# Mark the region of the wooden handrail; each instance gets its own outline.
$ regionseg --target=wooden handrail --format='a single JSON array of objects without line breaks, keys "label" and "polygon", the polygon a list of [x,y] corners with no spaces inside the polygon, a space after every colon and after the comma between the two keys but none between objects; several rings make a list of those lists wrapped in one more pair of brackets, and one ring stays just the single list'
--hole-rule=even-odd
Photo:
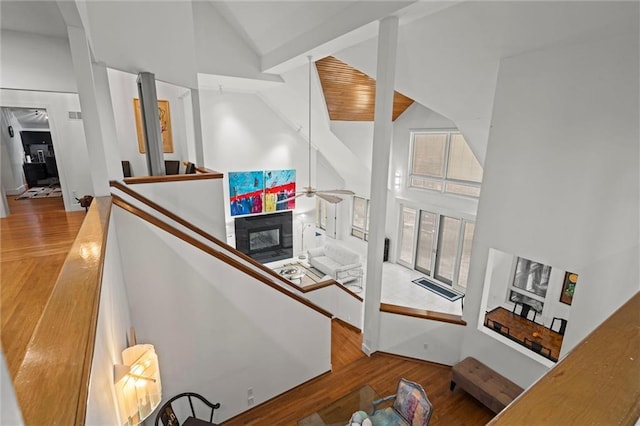
[{"label": "wooden handrail", "polygon": [[631,299],[615,312],[581,342],[565,357],[488,424],[491,425],[509,425],[526,423],[528,425],[562,425],[566,424],[579,425],[634,425],[640,415],[640,293],[636,293]]},{"label": "wooden handrail", "polygon": [[267,274],[273,277],[283,284],[305,293],[323,288],[330,285],[335,285],[349,295],[362,302],[362,298],[348,290],[345,286],[332,279],[318,284],[306,287],[301,287],[286,279],[271,269],[266,267],[256,260],[232,247],[188,221],[170,211],[118,181],[110,181],[111,187],[117,188],[128,195],[157,211],[214,244],[232,253]]},{"label": "wooden handrail", "polygon": [[460,325],[466,325],[467,323],[458,315],[438,312],[390,304],[382,303],[380,305],[380,311],[394,314],[408,316],[436,321],[445,322]]},{"label": "wooden handrail", "polygon": [[55,286],[29,344],[22,364],[14,380],[14,386],[25,424],[30,425],[51,424],[70,425],[84,425],[100,297],[104,259],[111,205],[111,197],[99,197],[94,199],[57,279]]},{"label": "wooden handrail", "polygon": [[319,307],[308,300],[274,283],[255,270],[248,267],[239,261],[205,244],[193,237],[181,231],[148,213],[130,204],[116,195],[112,195],[113,203],[117,206],[130,213],[163,230],[208,254],[215,257],[276,290],[290,297],[329,318],[334,317],[331,313]]},{"label": "wooden handrail", "polygon": [[196,167],[196,174],[179,174],[156,176],[137,176],[124,178],[124,181],[128,184],[139,184],[163,182],[187,181],[194,180],[220,179],[224,177],[223,173],[200,167]]}]

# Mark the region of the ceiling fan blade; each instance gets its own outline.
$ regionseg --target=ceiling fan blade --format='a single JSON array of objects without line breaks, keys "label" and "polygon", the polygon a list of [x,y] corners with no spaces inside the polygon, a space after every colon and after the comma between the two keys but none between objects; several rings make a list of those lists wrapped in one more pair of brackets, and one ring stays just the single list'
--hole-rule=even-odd
[{"label": "ceiling fan blade", "polygon": [[318,192],[328,193],[333,194],[355,195],[355,194],[356,193],[350,190],[340,189],[334,189],[330,190],[318,190]]},{"label": "ceiling fan blade", "polygon": [[302,196],[306,195],[305,191],[292,197],[289,197],[289,198],[277,201],[276,204],[280,204],[290,202],[288,201],[294,200]]},{"label": "ceiling fan blade", "polygon": [[337,196],[332,195],[319,192],[316,192],[315,195],[320,198],[323,199],[328,202],[334,204],[340,203],[343,199]]}]

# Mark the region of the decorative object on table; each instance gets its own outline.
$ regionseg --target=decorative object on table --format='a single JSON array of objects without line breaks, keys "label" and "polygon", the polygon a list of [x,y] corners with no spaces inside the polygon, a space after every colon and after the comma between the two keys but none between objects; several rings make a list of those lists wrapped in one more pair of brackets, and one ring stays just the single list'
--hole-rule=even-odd
[{"label": "decorative object on table", "polygon": [[92,202],[94,197],[90,195],[86,195],[81,198],[75,200],[79,202],[80,206],[85,208],[85,211],[88,211],[88,209],[90,206]]},{"label": "decorative object on table", "polygon": [[565,274],[563,285],[560,298],[560,302],[571,305],[575,290],[578,278],[578,275],[567,271]]},{"label": "decorative object on table", "polygon": [[311,176],[312,172],[311,161],[312,146],[311,137],[311,104],[312,66],[312,57],[308,55],[308,71],[309,75],[308,80],[308,97],[309,101],[308,112],[308,185],[291,197],[283,200],[279,200],[278,203],[288,203],[296,198],[305,196],[310,198],[316,196],[330,203],[336,204],[344,200],[341,197],[335,194],[344,195],[355,195],[354,191],[340,189],[324,190],[319,190],[311,186]]},{"label": "decorative object on table", "polygon": [[[165,426],[193,426],[218,425],[213,422],[214,411],[220,408],[221,403],[212,403],[200,394],[189,392],[185,392],[177,395],[169,399],[158,411],[155,421],[155,426],[159,426],[160,422]],[[172,404],[179,400],[183,400],[183,398],[187,398],[191,414],[184,421],[180,422],[175,413]],[[205,411],[209,411],[208,417],[208,421],[197,417],[194,408],[192,397],[203,404],[198,404],[199,407],[206,406]],[[181,411],[187,412],[186,408]],[[188,406],[185,402],[184,407]]]},{"label": "decorative object on table", "polygon": [[[174,151],[173,147],[171,121],[170,115],[169,102],[168,100],[158,100],[158,113],[160,121],[160,128],[162,133],[163,151],[165,153],[173,153]],[[146,153],[145,140],[143,130],[142,117],[139,98],[134,98],[133,101],[134,111],[137,134],[139,153]]]},{"label": "decorative object on table", "polygon": [[[426,394],[423,388],[420,384],[401,378],[398,384],[396,394],[377,400],[373,402],[373,411],[370,417],[372,424],[376,424],[386,425],[407,424],[415,426],[426,426],[429,422],[433,411],[433,407]],[[393,405],[379,410],[378,406],[388,401],[393,401]]]}]

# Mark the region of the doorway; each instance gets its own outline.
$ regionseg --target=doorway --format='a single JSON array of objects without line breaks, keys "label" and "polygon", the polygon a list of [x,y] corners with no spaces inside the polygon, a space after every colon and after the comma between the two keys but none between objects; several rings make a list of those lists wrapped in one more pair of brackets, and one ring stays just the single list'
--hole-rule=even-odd
[{"label": "doorway", "polygon": [[3,142],[2,146],[3,156],[2,186],[7,196],[17,195],[16,199],[59,198],[62,202],[62,192],[53,140],[50,129],[48,113],[45,108],[2,107],[0,116]]}]

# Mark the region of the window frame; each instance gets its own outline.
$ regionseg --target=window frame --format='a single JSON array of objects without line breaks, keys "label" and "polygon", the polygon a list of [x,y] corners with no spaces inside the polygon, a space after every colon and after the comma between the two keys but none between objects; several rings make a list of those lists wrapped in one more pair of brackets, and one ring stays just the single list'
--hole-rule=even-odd
[{"label": "window frame", "polygon": [[[408,176],[406,185],[410,188],[414,189],[438,192],[444,194],[476,199],[480,197],[482,177],[479,182],[467,180],[455,179],[447,177],[449,170],[449,159],[451,147],[451,139],[452,135],[463,135],[458,129],[415,129],[410,131],[410,143],[408,159]],[[416,135],[422,135],[425,134],[444,134],[446,137],[442,168],[444,176],[440,177],[415,173],[413,169]],[[456,185],[473,190],[477,190],[477,195],[467,194],[450,190],[449,185]],[[422,182],[424,185],[418,185],[417,182]],[[430,188],[429,185],[434,186]]]},{"label": "window frame", "polygon": [[[370,210],[370,200],[366,198],[358,196],[353,196],[352,211],[351,230],[350,234],[355,238],[360,239],[364,241],[368,241],[369,230]],[[362,200],[366,203],[365,212],[365,224],[364,229],[360,227],[355,225],[355,207],[356,199]],[[362,236],[355,234],[360,233]]]},{"label": "window frame", "polygon": [[[466,286],[468,282],[463,286],[459,285],[460,270],[462,262],[465,228],[467,224],[475,224],[475,219],[460,216],[449,213],[442,212],[424,209],[406,204],[400,204],[400,216],[398,222],[398,240],[401,242],[404,237],[403,229],[404,223],[404,215],[402,214],[405,208],[413,210],[417,213],[413,224],[414,234],[412,240],[412,245],[411,264],[405,261],[400,259],[401,244],[398,244],[397,263],[410,269],[418,271],[424,274],[430,279],[442,284],[450,286],[457,290],[466,291]],[[441,279],[436,276],[436,266],[438,259],[438,246],[440,238],[442,217],[448,217],[454,219],[459,220],[458,231],[456,246],[456,256],[454,262],[453,278],[450,283]],[[435,224],[431,250],[432,252],[430,268],[429,272],[422,268],[417,266],[418,256],[418,243],[420,236],[420,223],[422,216],[422,211],[435,215]],[[472,250],[469,250],[469,262],[470,262]],[[474,236],[475,234],[475,225],[474,227]]]},{"label": "window frame", "polygon": [[[511,278],[505,296],[506,302],[513,306],[518,302],[511,300],[511,296],[513,292],[541,303],[541,307],[539,311],[532,306],[541,317],[548,303],[548,299],[550,296],[548,292],[548,287],[553,267],[529,259],[521,256],[516,256],[512,268]],[[540,264],[545,268],[549,268],[549,272],[547,278],[547,289],[544,296],[540,296],[534,292],[522,288],[515,285],[515,281],[517,277],[517,269],[519,260],[522,259]]]}]

